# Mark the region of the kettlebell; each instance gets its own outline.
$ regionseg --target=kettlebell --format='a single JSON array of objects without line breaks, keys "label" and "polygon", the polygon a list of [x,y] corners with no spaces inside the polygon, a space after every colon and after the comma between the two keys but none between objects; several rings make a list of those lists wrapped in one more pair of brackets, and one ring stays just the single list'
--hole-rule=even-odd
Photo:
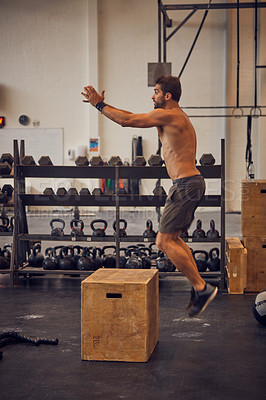
[{"label": "kettlebell", "polygon": [[36,243],[33,247],[31,253],[28,258],[28,262],[30,266],[36,268],[40,268],[42,267],[42,263],[44,259],[43,255],[41,253],[41,245],[40,243]]},{"label": "kettlebell", "polygon": [[8,260],[5,255],[5,252],[8,250],[1,250],[1,247],[0,250],[0,270],[7,269],[10,267],[10,264]]},{"label": "kettlebell", "polygon": [[[105,245],[107,246],[103,246],[102,250],[103,266],[105,268],[116,268],[116,258],[115,253],[116,247],[113,245]],[[115,251],[112,253],[106,253],[107,248],[108,249],[112,249]]]},{"label": "kettlebell", "polygon": [[81,220],[77,218],[75,218],[71,220],[70,225],[71,229],[71,233],[70,235],[72,239],[72,240],[76,240],[79,237],[83,237],[84,235],[83,228],[84,230],[84,222]]},{"label": "kettlebell", "polygon": [[[122,269],[126,268],[126,264],[128,257],[126,256],[127,248],[120,248],[119,251],[119,268],[123,268]],[[120,253],[123,252],[123,255]],[[116,252],[115,253],[116,255]]]},{"label": "kettlebell", "polygon": [[8,228],[8,232],[13,232],[14,228],[14,217],[13,215],[10,219]]},{"label": "kettlebell", "polygon": [[[64,236],[64,232],[65,224],[64,220],[63,220],[59,218],[55,218],[50,221],[50,226],[52,230],[51,232],[51,236],[56,237],[62,237]],[[63,225],[61,226],[63,227],[54,227],[54,223],[57,222]]]},{"label": "kettlebell", "polygon": [[157,258],[158,252],[158,248],[157,250],[153,250],[153,247],[156,246],[156,243],[154,242],[149,245],[149,249],[151,250],[151,258],[152,260]]},{"label": "kettlebell", "polygon": [[152,253],[150,249],[146,247],[142,247],[138,249],[141,257],[142,265],[142,269],[150,269],[151,267],[151,255]]},{"label": "kettlebell", "polygon": [[[126,237],[127,235],[126,231],[127,225],[127,221],[124,219],[119,219],[119,237]],[[115,234],[116,236],[116,219],[113,223],[114,236]],[[120,227],[120,223],[123,223],[123,227],[121,229]]]},{"label": "kettlebell", "polygon": [[102,267],[103,265],[103,260],[101,256],[101,248],[97,247],[91,247],[89,249],[91,253],[93,261],[93,270],[95,271]]},{"label": "kettlebell", "polygon": [[146,222],[146,229],[143,234],[144,237],[150,238],[154,238],[156,237],[156,233],[153,229],[153,224],[151,220],[149,218]]},{"label": "kettlebell", "polygon": [[194,258],[199,272],[205,272],[207,268],[208,254],[206,251],[202,250],[196,250],[192,252]]},{"label": "kettlebell", "polygon": [[[94,219],[96,220],[92,220],[90,226],[93,232],[92,236],[97,237],[101,237],[106,236],[105,230],[106,231],[108,225],[106,220],[100,219]],[[104,225],[102,226],[104,227],[100,228],[101,227],[95,228],[95,225],[96,223],[100,223]]]},{"label": "kettlebell", "polygon": [[219,250],[216,246],[215,248],[212,248],[209,253],[209,259],[207,263],[208,269],[211,271],[219,271],[220,269],[220,265]]},{"label": "kettlebell", "polygon": [[210,222],[210,228],[207,232],[207,238],[217,238],[219,237],[219,233],[218,230],[215,229],[215,221],[212,219]]},{"label": "kettlebell", "polygon": [[156,266],[160,273],[161,272],[174,272],[176,269],[175,265],[174,265],[168,257],[160,250],[159,249],[158,254],[156,261]]},{"label": "kettlebell", "polygon": [[128,248],[126,252],[126,255],[128,258],[126,262],[126,268],[129,269],[142,269],[142,261],[140,255],[140,251],[136,249],[131,248]]},{"label": "kettlebell", "polygon": [[0,220],[2,220],[2,225],[0,225],[0,232],[6,232],[8,231],[9,219],[8,217],[0,216]]},{"label": "kettlebell", "polygon": [[76,268],[76,266],[74,258],[74,251],[73,247],[67,246],[65,246],[60,249],[60,254],[59,252],[60,258],[58,264],[58,268],[61,270],[75,270]]},{"label": "kettlebell", "polygon": [[73,245],[74,255],[74,259],[77,266],[77,263],[82,254],[83,247],[79,245],[75,245],[74,247]]},{"label": "kettlebell", "polygon": [[205,232],[202,228],[202,222],[199,218],[197,221],[196,229],[193,232],[193,237],[196,238],[204,238],[206,237]]},{"label": "kettlebell", "polygon": [[83,270],[87,271],[94,270],[94,263],[90,249],[88,247],[84,247],[82,253],[82,254],[77,263],[77,269],[79,270]]},{"label": "kettlebell", "polygon": [[47,247],[45,251],[45,257],[42,263],[42,266],[44,270],[54,270],[58,269],[58,264],[57,262],[55,249],[51,247]]}]

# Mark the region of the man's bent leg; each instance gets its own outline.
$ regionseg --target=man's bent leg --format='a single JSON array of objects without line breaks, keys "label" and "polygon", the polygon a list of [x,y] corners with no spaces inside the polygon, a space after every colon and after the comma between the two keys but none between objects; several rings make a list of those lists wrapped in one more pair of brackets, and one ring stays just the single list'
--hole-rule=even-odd
[{"label": "man's bent leg", "polygon": [[184,246],[183,243],[185,244],[182,240],[178,241],[176,233],[164,233],[158,232],[156,239],[156,243],[157,247],[167,255],[178,270],[182,272],[192,284],[196,291],[200,291],[204,290],[205,286],[205,282],[200,276],[194,260],[192,260],[193,257],[189,248]]}]

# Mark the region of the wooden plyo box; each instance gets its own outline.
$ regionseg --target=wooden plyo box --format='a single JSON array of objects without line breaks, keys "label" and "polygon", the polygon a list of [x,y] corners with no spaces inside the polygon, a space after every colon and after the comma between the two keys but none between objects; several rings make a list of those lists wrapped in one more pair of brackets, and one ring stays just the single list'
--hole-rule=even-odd
[{"label": "wooden plyo box", "polygon": [[132,269],[132,270],[101,268],[84,280],[81,285],[81,356],[83,360],[147,362],[158,341],[159,333],[158,313],[159,309],[159,277],[158,270],[153,269],[149,270]]},{"label": "wooden plyo box", "polygon": [[266,180],[256,180],[252,182],[243,179],[242,183],[241,206],[241,214],[242,236],[245,237],[258,236],[262,237],[262,236],[266,237],[266,223],[265,225],[266,217]]},{"label": "wooden plyo box", "polygon": [[230,294],[243,294],[246,286],[247,280],[247,251],[244,247],[240,239],[236,237],[227,237],[225,242],[226,258],[225,263],[227,271],[228,279],[228,290]]},{"label": "wooden plyo box", "polygon": [[247,237],[243,238],[244,245],[247,250],[247,279],[246,292],[258,292],[266,289],[266,235],[263,237]]}]

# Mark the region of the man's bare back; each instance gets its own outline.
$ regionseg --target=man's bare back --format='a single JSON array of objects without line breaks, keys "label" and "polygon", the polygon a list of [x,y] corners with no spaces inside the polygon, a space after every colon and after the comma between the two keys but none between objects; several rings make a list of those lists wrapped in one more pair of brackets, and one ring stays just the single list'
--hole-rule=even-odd
[{"label": "man's bare back", "polygon": [[163,156],[168,173],[172,180],[192,176],[200,173],[195,165],[196,151],[196,135],[194,129],[187,116],[178,105],[177,107],[170,110],[168,112],[173,114],[174,116],[173,120],[170,125],[166,125],[158,127],[157,126],[159,138],[161,142],[163,151]]}]

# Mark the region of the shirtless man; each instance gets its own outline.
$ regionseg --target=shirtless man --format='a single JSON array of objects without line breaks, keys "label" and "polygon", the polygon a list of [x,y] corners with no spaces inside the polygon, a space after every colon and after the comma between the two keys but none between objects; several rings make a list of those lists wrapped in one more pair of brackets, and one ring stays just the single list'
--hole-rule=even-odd
[{"label": "shirtless man", "polygon": [[216,296],[218,289],[206,283],[199,274],[197,267],[190,249],[180,237],[180,232],[188,229],[194,218],[194,213],[205,191],[205,182],[195,165],[196,147],[196,135],[193,127],[187,115],[183,112],[178,103],[181,95],[181,86],[178,77],[167,76],[158,78],[156,82],[152,99],[154,103],[154,110],[146,113],[137,114],[115,108],[104,102],[104,91],[100,94],[91,86],[84,87],[83,95],[88,103],[95,107],[105,116],[123,127],[147,128],[156,127],[162,145],[164,161],[170,178],[173,182],[168,195],[160,222],[159,231],[156,238],[156,246],[168,256],[177,269],[183,273],[192,284],[191,297],[186,308],[190,317],[194,317],[204,310],[207,306]]}]

